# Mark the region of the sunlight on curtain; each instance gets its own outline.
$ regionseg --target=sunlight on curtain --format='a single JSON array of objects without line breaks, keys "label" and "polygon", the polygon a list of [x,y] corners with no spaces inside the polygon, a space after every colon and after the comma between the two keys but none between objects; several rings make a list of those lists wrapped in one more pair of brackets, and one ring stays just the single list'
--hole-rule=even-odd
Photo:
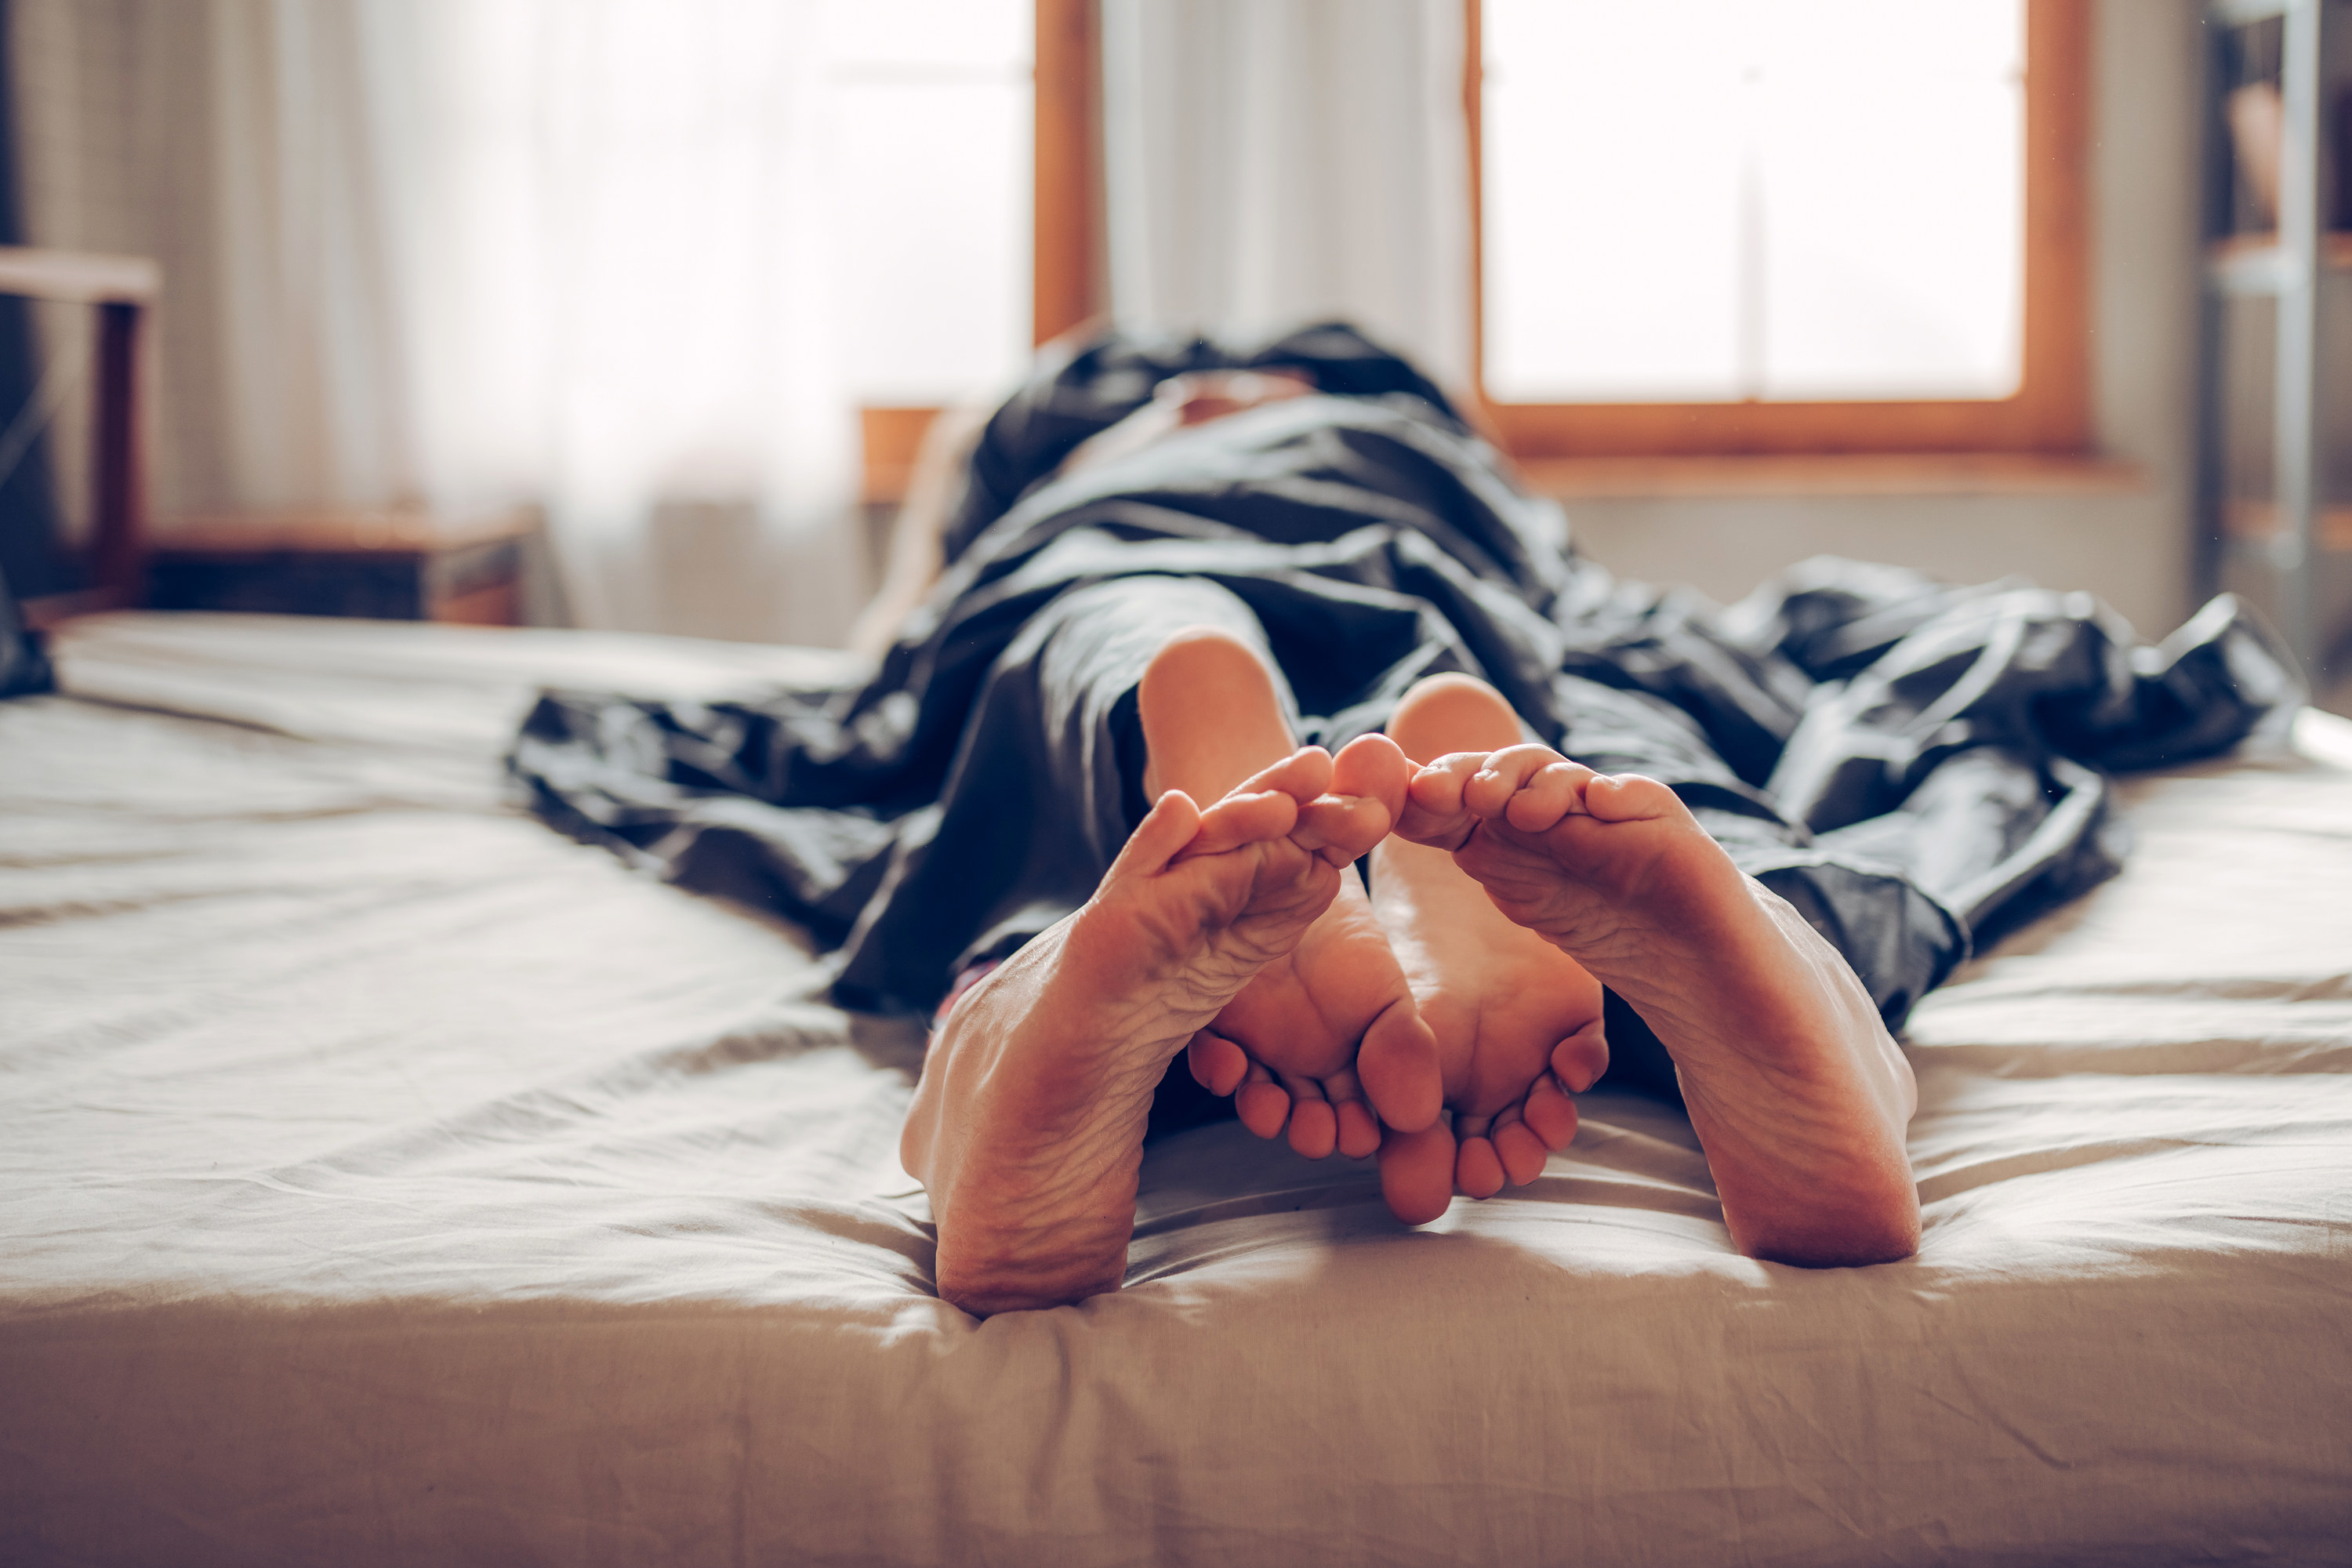
[{"label": "sunlight on curtain", "polygon": [[1115,315],[1125,326],[1259,333],[1324,317],[1345,316],[1413,357],[1444,381],[1467,382],[1470,322],[1468,207],[1461,104],[1465,13],[1458,0],[1104,0],[1104,117],[1110,289]]},{"label": "sunlight on curtain", "polygon": [[859,604],[867,575],[854,514],[856,400],[973,392],[1018,364],[1026,335],[1028,7],[1015,0],[898,0],[878,6],[848,0],[444,0],[432,12],[420,75],[433,152],[424,221],[408,226],[433,489],[449,499],[544,498],[575,617],[583,624],[808,642],[836,639]]}]

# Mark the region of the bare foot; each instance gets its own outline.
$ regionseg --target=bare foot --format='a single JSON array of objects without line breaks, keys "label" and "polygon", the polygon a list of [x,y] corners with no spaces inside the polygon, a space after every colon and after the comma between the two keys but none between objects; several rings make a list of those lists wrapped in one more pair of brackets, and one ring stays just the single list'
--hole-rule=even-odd
[{"label": "bare foot", "polygon": [[1260,773],[1204,812],[1179,790],[1163,794],[1086,906],[1027,943],[958,1000],[934,1037],[901,1139],[903,1163],[928,1189],[938,1230],[937,1283],[943,1298],[976,1314],[1052,1306],[1118,1289],[1125,1270],[1146,1121],[1155,1089],[1173,1057],[1266,965],[1288,953],[1338,892],[1341,873],[1302,830],[1302,807],[1324,794],[1332,774],[1328,755],[1308,748]]},{"label": "bare foot", "polygon": [[[1382,1191],[1393,1213],[1409,1224],[1426,1223],[1444,1211],[1456,1189],[1479,1199],[1539,1176],[1550,1152],[1569,1146],[1578,1121],[1570,1093],[1586,1089],[1607,1066],[1600,984],[1569,954],[1505,916],[1446,851],[1391,837],[1374,851],[1374,904],[1437,1045],[1444,1097],[1453,1120],[1415,1132],[1390,1129],[1381,1151]],[[1449,752],[1500,750],[1521,740],[1516,713],[1492,687],[1467,676],[1445,675],[1422,681],[1407,693],[1387,728],[1407,757],[1423,763]]]},{"label": "bare foot", "polygon": [[[1340,870],[1339,893],[1295,947],[1271,963],[1192,1040],[1189,1061],[1195,1079],[1217,1095],[1234,1095],[1240,1119],[1262,1138],[1287,1132],[1293,1149],[1308,1157],[1370,1155],[1381,1145],[1380,1121],[1423,1130],[1437,1120],[1440,1090],[1434,1044],[1351,863],[1386,837],[1402,805],[1412,766],[1386,737],[1367,735],[1348,745],[1334,761],[1328,793],[1304,805],[1293,839],[1315,848]],[[1254,648],[1222,631],[1199,627],[1172,637],[1147,668],[1139,697],[1149,756],[1146,789],[1175,787],[1209,800],[1292,743],[1270,677]]]},{"label": "bare foot", "polygon": [[1848,964],[1785,902],[1741,873],[1664,784],[1639,776],[1602,777],[1540,745],[1518,745],[1488,754],[1448,755],[1416,773],[1399,834],[1450,851],[1505,914],[1570,953],[1638,1010],[1674,1057],[1694,1127],[1708,1157],[1734,1241],[1748,1256],[1813,1266],[1864,1264],[1907,1257],[1916,1249],[1920,1218],[1903,1133],[1916,1102],[1912,1073]]}]

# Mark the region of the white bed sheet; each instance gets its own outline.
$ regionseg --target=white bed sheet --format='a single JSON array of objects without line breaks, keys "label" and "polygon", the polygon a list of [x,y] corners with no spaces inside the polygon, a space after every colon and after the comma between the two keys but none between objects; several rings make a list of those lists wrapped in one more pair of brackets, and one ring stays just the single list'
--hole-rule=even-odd
[{"label": "white bed sheet", "polygon": [[2295,751],[2127,783],[2138,846],[2125,875],[1981,959],[1922,1007],[1909,1034],[1923,1099],[1912,1142],[1927,1226],[1916,1260],[1815,1274],[1738,1258],[1685,1121],[1639,1099],[1588,1095],[1579,1140],[1534,1186],[1406,1233],[1388,1220],[1366,1167],[1302,1162],[1228,1125],[1175,1138],[1151,1153],[1128,1289],[1076,1308],[974,1321],[931,1294],[927,1210],[894,1155],[920,1032],[825,1007],[808,951],[792,930],[661,885],[546,830],[507,799],[495,760],[535,684],[549,680],[690,695],[850,668],[837,655],[645,639],[217,616],[119,616],[76,624],[58,650],[69,696],[0,704],[0,1559],[11,1563],[1889,1563],[2352,1561],[2352,723],[2305,714]]}]

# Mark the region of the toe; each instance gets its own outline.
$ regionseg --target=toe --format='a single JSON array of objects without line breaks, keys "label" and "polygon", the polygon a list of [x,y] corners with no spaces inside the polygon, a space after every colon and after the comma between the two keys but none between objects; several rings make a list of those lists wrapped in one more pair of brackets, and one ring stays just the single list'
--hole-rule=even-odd
[{"label": "toe", "polygon": [[1546,831],[1567,816],[1580,812],[1582,785],[1594,776],[1591,770],[1573,762],[1559,761],[1538,770],[1507,804],[1503,816],[1513,826],[1530,833]]},{"label": "toe", "polygon": [[1254,1062],[1247,1068],[1247,1078],[1235,1095],[1235,1110],[1245,1127],[1261,1138],[1272,1139],[1280,1133],[1290,1113],[1290,1097],[1274,1079],[1264,1067]]},{"label": "toe", "polygon": [[1328,752],[1317,746],[1307,746],[1255,774],[1234,788],[1234,795],[1276,791],[1287,795],[1301,805],[1331,790],[1333,760]]},{"label": "toe", "polygon": [[1380,1138],[1378,1121],[1364,1100],[1361,1085],[1352,1071],[1344,1069],[1320,1081],[1322,1095],[1332,1106],[1337,1124],[1337,1149],[1352,1159],[1361,1159],[1378,1149]]},{"label": "toe", "polygon": [[1462,1138],[1459,1142],[1454,1173],[1456,1187],[1464,1194],[1474,1198],[1483,1199],[1499,1193],[1505,1184],[1505,1171],[1492,1141],[1484,1134]]},{"label": "toe", "polygon": [[1359,736],[1343,747],[1334,759],[1332,789],[1336,793],[1353,795],[1379,800],[1393,813],[1401,810],[1414,767],[1396,742],[1384,733],[1371,732]]},{"label": "toe", "polygon": [[1319,1088],[1310,1080],[1286,1079],[1283,1083],[1289,1096],[1288,1140],[1293,1150],[1303,1157],[1318,1160],[1329,1156],[1337,1143],[1337,1121],[1333,1107],[1323,1098]]},{"label": "toe", "polygon": [[1511,802],[1539,773],[1566,760],[1549,747],[1531,742],[1509,747],[1487,755],[1483,766],[1464,782],[1462,801],[1468,811],[1483,819],[1502,816]]},{"label": "toe", "polygon": [[1371,1106],[1389,1127],[1415,1133],[1434,1124],[1442,1108],[1444,1087],[1436,1038],[1409,994],[1391,1003],[1365,1030],[1355,1069]]},{"label": "toe", "polygon": [[1370,852],[1392,829],[1403,809],[1412,767],[1394,742],[1383,734],[1366,734],[1349,743],[1333,760],[1329,793],[1304,805],[1292,838],[1335,864],[1344,864]]},{"label": "toe", "polygon": [[1596,776],[1586,784],[1584,794],[1587,810],[1602,821],[1621,821],[1674,816],[1685,810],[1670,787],[1655,780],[1638,774]]},{"label": "toe", "polygon": [[1297,823],[1289,837],[1302,847],[1318,854],[1333,865],[1345,866],[1360,858],[1387,836],[1395,820],[1395,812],[1377,799],[1329,793],[1299,808]]},{"label": "toe", "polygon": [[1595,1018],[1554,1047],[1550,1056],[1551,1069],[1572,1092],[1583,1092],[1598,1080],[1608,1066],[1609,1057],[1602,1019]]},{"label": "toe", "polygon": [[1369,1109],[1361,1100],[1336,1101],[1334,1108],[1338,1124],[1337,1145],[1339,1152],[1351,1159],[1360,1160],[1377,1152],[1381,1142],[1380,1125]]},{"label": "toe", "polygon": [[1194,1035],[1188,1051],[1189,1067],[1197,1083],[1219,1097],[1234,1095],[1248,1070],[1248,1058],[1240,1047],[1231,1040],[1204,1028]]},{"label": "toe", "polygon": [[1380,1151],[1380,1173],[1383,1197],[1394,1215],[1405,1225],[1429,1224],[1447,1211],[1453,1195],[1455,1158],[1454,1142],[1449,1129],[1441,1122],[1414,1132],[1400,1132],[1391,1127],[1384,1131]]},{"label": "toe", "polygon": [[1476,826],[1476,818],[1465,808],[1463,795],[1465,784],[1485,765],[1485,753],[1461,752],[1444,755],[1416,770],[1410,783],[1405,802],[1394,831],[1410,841],[1451,850],[1458,848]]},{"label": "toe", "polygon": [[[1297,826],[1299,803],[1286,792],[1273,789],[1258,790],[1246,785],[1226,795],[1199,816],[1198,831],[1173,858],[1178,861],[1228,852],[1245,844],[1263,842],[1286,836]],[[1161,804],[1181,798],[1181,792],[1170,791]]]},{"label": "toe", "polygon": [[1579,1120],[1575,1105],[1551,1075],[1543,1075],[1531,1089],[1522,1110],[1522,1121],[1548,1151],[1556,1152],[1566,1149],[1572,1142]]},{"label": "toe", "polygon": [[1300,809],[1328,793],[1331,778],[1332,758],[1319,747],[1305,747],[1244,781],[1201,814],[1196,837],[1174,858],[1181,860],[1202,855],[1224,852],[1246,843],[1259,842],[1290,834],[1298,826]]},{"label": "toe", "polygon": [[1492,1135],[1494,1148],[1508,1184],[1514,1186],[1524,1186],[1543,1173],[1550,1152],[1538,1137],[1522,1120],[1496,1125]]},{"label": "toe", "polygon": [[1196,803],[1182,791],[1171,789],[1160,795],[1146,817],[1119,853],[1105,880],[1155,874],[1175,859],[1191,852],[1202,826],[1203,816]]}]

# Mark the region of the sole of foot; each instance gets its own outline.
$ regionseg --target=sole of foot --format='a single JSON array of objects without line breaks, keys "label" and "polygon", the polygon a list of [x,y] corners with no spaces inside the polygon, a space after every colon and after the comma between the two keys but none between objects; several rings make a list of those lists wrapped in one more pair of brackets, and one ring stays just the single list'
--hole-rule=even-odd
[{"label": "sole of foot", "polygon": [[1602,777],[1540,745],[1444,756],[1416,773],[1399,834],[1448,852],[1506,916],[1572,956],[1643,1015],[1674,1058],[1695,1129],[1707,1155],[1734,1243],[1750,1256],[1811,1266],[1853,1265],[1904,1258],[1917,1249],[1918,1208],[1903,1134],[1916,1100],[1911,1072],[1850,966],[1785,902],[1741,873],[1667,786],[1641,776]]},{"label": "sole of foot", "polygon": [[[1339,892],[1294,948],[1269,964],[1191,1042],[1190,1070],[1213,1093],[1234,1096],[1239,1119],[1262,1138],[1286,1134],[1294,1151],[1314,1159],[1338,1152],[1361,1159],[1380,1148],[1380,1123],[1425,1129],[1438,1117],[1440,1089],[1434,1046],[1352,864],[1387,836],[1402,805],[1412,767],[1386,736],[1365,736],[1333,758],[1328,789],[1303,805],[1292,839],[1317,851],[1339,869]],[[1172,637],[1148,667],[1138,696],[1149,761],[1146,782],[1211,795],[1290,743],[1289,727],[1270,673],[1257,649],[1223,630],[1200,626]]]},{"label": "sole of foot", "polygon": [[[1381,1154],[1383,1193],[1392,1212],[1408,1224],[1424,1224],[1443,1214],[1456,1192],[1482,1199],[1539,1176],[1550,1154],[1569,1146],[1577,1126],[1572,1093],[1586,1089],[1606,1067],[1600,983],[1557,946],[1507,919],[1447,852],[1391,837],[1373,853],[1374,907],[1436,1043],[1444,1095],[1453,1119],[1418,1131],[1388,1131]],[[1495,689],[1468,676],[1444,675],[1421,681],[1403,698],[1387,730],[1407,758],[1423,764],[1449,752],[1499,750],[1519,742],[1522,731],[1517,714]]]},{"label": "sole of foot", "polygon": [[943,1298],[976,1314],[1052,1306],[1115,1289],[1123,1279],[1146,1121],[1155,1088],[1174,1056],[1265,966],[1286,955],[1331,902],[1341,877],[1312,830],[1301,834],[1306,808],[1328,792],[1333,765],[1327,753],[1307,748],[1262,771],[1203,811],[1180,790],[1162,795],[1085,907],[1024,946],[956,1002],[934,1037],[901,1139],[902,1162],[928,1190],[938,1231],[937,1284]]}]

